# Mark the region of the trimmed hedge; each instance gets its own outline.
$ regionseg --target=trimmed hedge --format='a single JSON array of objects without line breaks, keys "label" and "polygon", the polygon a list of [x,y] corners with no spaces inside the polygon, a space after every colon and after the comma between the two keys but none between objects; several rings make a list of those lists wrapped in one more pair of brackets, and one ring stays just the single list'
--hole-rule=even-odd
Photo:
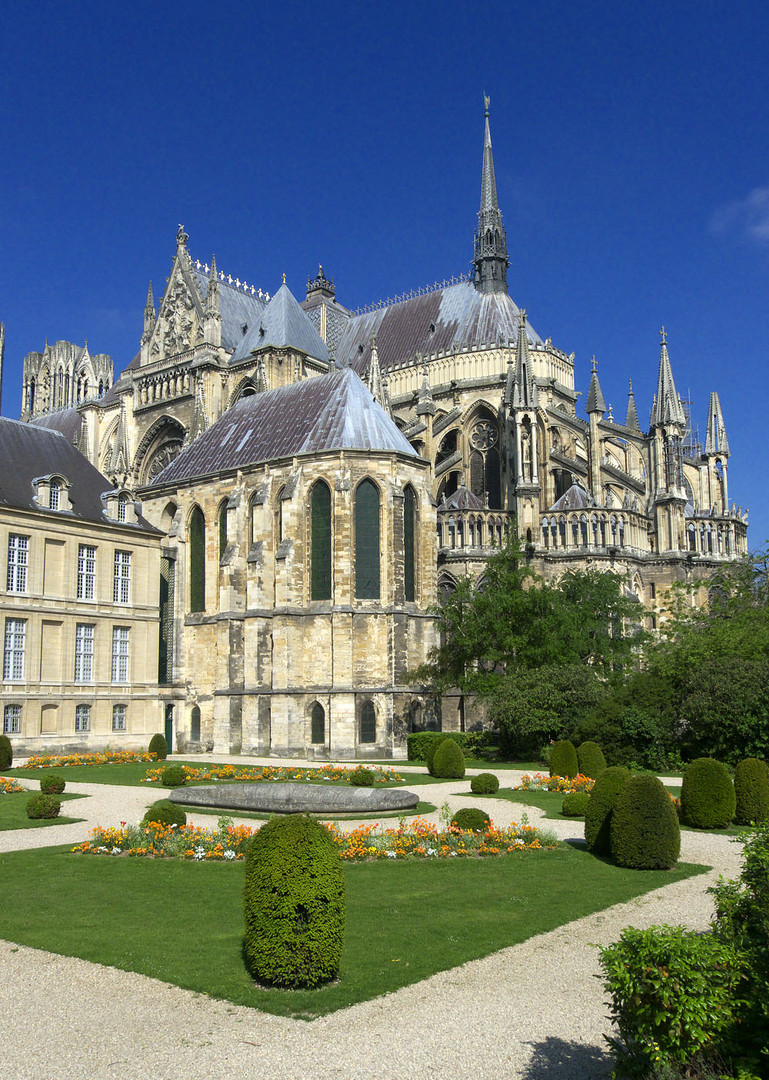
[{"label": "trimmed hedge", "polygon": [[590,792],[573,792],[567,793],[564,797],[561,810],[562,815],[569,817],[585,817],[590,798]]},{"label": "trimmed hedge", "polygon": [[683,823],[696,828],[710,829],[725,828],[734,820],[736,808],[736,797],[734,787],[726,765],[712,758],[703,757],[691,762],[684,771],[681,790],[681,810]]},{"label": "trimmed hedge", "polygon": [[607,768],[607,763],[601,747],[596,742],[589,740],[582,743],[577,747],[578,769],[580,774],[585,775],[594,780]]},{"label": "trimmed hedge", "polygon": [[157,733],[151,738],[147,752],[156,754],[158,760],[166,760],[168,755],[169,750],[167,742],[164,735],[160,733]]},{"label": "trimmed hedge", "polygon": [[611,817],[610,830],[610,847],[612,858],[622,867],[637,869],[671,869],[676,863],[680,853],[680,827],[677,814],[666,789],[657,777],[647,774],[638,774],[630,777],[620,791]]},{"label": "trimmed hedge", "polygon": [[314,987],[335,977],[338,972],[343,942],[345,918],[345,891],[343,865],[332,837],[326,828],[305,814],[269,820],[258,832],[249,845],[246,856],[244,901],[245,915],[244,955],[248,971],[258,981],[284,988]]},{"label": "trimmed hedge", "polygon": [[551,747],[549,771],[550,776],[556,776],[574,778],[579,771],[577,752],[572,742],[568,740],[558,740]]},{"label": "trimmed hedge", "polygon": [[444,739],[438,746],[434,754],[432,765],[431,774],[437,778],[443,778],[462,779],[465,774],[465,766],[464,755],[460,746],[453,739]]},{"label": "trimmed hedge", "polygon": [[187,773],[185,767],[181,765],[170,765],[163,769],[160,779],[161,785],[165,787],[176,787],[184,785],[187,779]]},{"label": "trimmed hedge", "polygon": [[373,787],[375,782],[374,774],[372,770],[362,766],[358,766],[349,774],[349,784],[353,786],[368,787]]},{"label": "trimmed hedge", "polygon": [[486,750],[497,747],[499,742],[499,737],[497,733],[488,731],[451,732],[433,731],[415,732],[407,736],[407,756],[409,761],[428,762],[428,748],[444,738],[451,738],[459,744],[468,756],[483,756]]},{"label": "trimmed hedge", "polygon": [[11,742],[7,735],[0,733],[0,772],[11,768],[13,759],[13,751]]},{"label": "trimmed hedge", "polygon": [[165,799],[154,802],[145,812],[142,825],[152,822],[156,822],[168,825],[184,826],[187,822],[186,811],[179,805]]},{"label": "trimmed hedge", "polygon": [[41,793],[33,795],[27,802],[26,807],[27,817],[32,820],[51,819],[58,817],[61,809],[61,800],[54,795]]},{"label": "trimmed hedge", "polygon": [[45,794],[60,794],[64,792],[66,784],[64,778],[57,774],[52,773],[41,775],[40,786],[40,790]]},{"label": "trimmed hedge", "polygon": [[755,758],[747,758],[737,764],[734,773],[734,784],[736,804],[735,821],[738,825],[761,824],[769,822],[769,766],[762,760]]},{"label": "trimmed hedge", "polygon": [[488,773],[481,773],[471,778],[471,792],[475,794],[495,794],[499,788],[499,781],[495,774]]},{"label": "trimmed hedge", "polygon": [[483,832],[490,826],[490,816],[480,808],[469,807],[459,809],[454,815],[451,820],[451,825],[464,830],[471,830],[474,832]]},{"label": "trimmed hedge", "polygon": [[629,771],[621,766],[613,766],[606,769],[596,780],[590,795],[585,817],[585,839],[588,850],[596,854],[610,854],[610,829],[611,817],[620,791],[631,775]]}]

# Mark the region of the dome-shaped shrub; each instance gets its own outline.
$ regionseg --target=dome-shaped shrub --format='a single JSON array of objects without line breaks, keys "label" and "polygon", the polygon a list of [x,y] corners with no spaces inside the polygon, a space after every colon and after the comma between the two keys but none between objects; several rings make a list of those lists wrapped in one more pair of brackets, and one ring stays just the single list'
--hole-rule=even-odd
[{"label": "dome-shaped shrub", "polygon": [[4,771],[11,768],[13,759],[12,743],[6,734],[0,734],[0,771]]},{"label": "dome-shaped shrub", "polygon": [[590,792],[572,792],[565,795],[562,804],[561,813],[567,817],[584,817],[586,813],[590,798]]},{"label": "dome-shaped shrub", "polygon": [[588,849],[596,854],[608,854],[610,850],[610,821],[619,792],[630,776],[629,771],[621,766],[614,766],[606,769],[596,780],[590,795],[585,817],[585,838]]},{"label": "dome-shaped shrub", "polygon": [[432,741],[428,745],[425,754],[425,763],[430,774],[435,775],[433,768],[434,758],[438,748],[444,741],[449,740],[454,742],[461,748],[461,743],[450,734],[438,732],[428,733],[434,736]]},{"label": "dome-shaped shrub", "polygon": [[580,744],[577,748],[577,753],[579,773],[587,776],[594,780],[606,769],[607,765],[604,755],[598,743],[589,740]]},{"label": "dome-shaped shrub", "polygon": [[57,774],[53,773],[41,775],[40,786],[41,793],[50,794],[60,794],[64,792],[66,784],[64,778]]},{"label": "dome-shaped shrub", "polygon": [[474,832],[482,832],[486,830],[490,824],[490,816],[480,808],[470,807],[459,809],[454,815],[451,820],[451,825],[464,830],[471,830]]},{"label": "dome-shaped shrub", "polygon": [[495,794],[499,788],[499,781],[495,774],[488,773],[481,773],[471,778],[471,792],[475,794]]},{"label": "dome-shaped shrub", "polygon": [[755,758],[747,758],[736,765],[734,775],[734,785],[736,801],[735,822],[740,825],[761,824],[769,821],[769,766],[762,760]]},{"label": "dome-shaped shrub", "polygon": [[573,778],[578,774],[579,768],[576,749],[570,740],[561,740],[554,743],[551,748],[549,770],[551,776],[556,776]]},{"label": "dome-shaped shrub", "polygon": [[724,764],[712,758],[703,757],[691,762],[684,770],[681,792],[681,810],[683,823],[696,828],[711,829],[726,828],[734,819],[736,807],[735,789],[727,768]]},{"label": "dome-shaped shrub", "polygon": [[610,832],[610,848],[612,857],[622,867],[638,869],[668,869],[676,865],[680,852],[680,827],[677,815],[665,787],[657,777],[647,774],[639,774],[630,777],[620,791],[611,817]]},{"label": "dome-shaped shrub", "polygon": [[249,972],[258,981],[285,988],[313,987],[334,978],[338,972],[344,934],[345,898],[343,865],[332,837],[326,828],[308,816],[293,815],[271,820],[262,827],[250,843],[246,854],[244,899],[245,925],[244,955]]},{"label": "dome-shaped shrub", "polygon": [[185,767],[181,765],[171,765],[164,768],[160,778],[161,786],[168,787],[176,787],[184,785],[187,779],[187,775]]},{"label": "dome-shaped shrub", "polygon": [[432,775],[438,778],[448,778],[459,779],[465,776],[465,763],[463,751],[459,745],[452,739],[445,739],[438,746],[435,752],[432,765]]},{"label": "dome-shaped shrub", "polygon": [[181,806],[165,799],[154,802],[146,811],[142,821],[143,825],[154,822],[170,825],[185,826],[187,821],[186,813]]},{"label": "dome-shaped shrub", "polygon": [[374,786],[375,779],[373,770],[362,766],[359,766],[350,773],[348,778],[349,784],[353,786],[370,787]]},{"label": "dome-shaped shrub", "polygon": [[158,760],[166,760],[169,750],[167,742],[163,734],[157,733],[151,738],[147,752],[155,754]]},{"label": "dome-shaped shrub", "polygon": [[32,820],[47,819],[52,819],[59,816],[61,805],[61,800],[54,795],[39,793],[30,798],[27,802],[26,807],[26,813],[28,818]]}]

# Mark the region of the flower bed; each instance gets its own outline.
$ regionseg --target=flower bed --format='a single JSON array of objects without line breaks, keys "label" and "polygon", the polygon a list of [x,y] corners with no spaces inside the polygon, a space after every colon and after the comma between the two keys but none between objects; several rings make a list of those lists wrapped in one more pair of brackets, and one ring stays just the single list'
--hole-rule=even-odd
[{"label": "flower bed", "polygon": [[[231,764],[211,764],[199,767],[182,766],[187,781],[212,781],[216,780],[261,782],[262,781],[348,781],[354,769],[336,765],[326,765],[316,768],[265,766],[238,766]],[[403,777],[398,774],[390,767],[373,766],[369,769],[374,775],[375,784],[405,782]],[[146,783],[159,783],[166,765],[149,771],[141,782]]]},{"label": "flower bed", "polygon": [[[491,824],[485,832],[477,833],[452,827],[441,830],[435,825],[420,818],[394,829],[382,829],[376,823],[359,827],[349,832],[343,832],[333,824],[326,825],[338,846],[342,859],[353,862],[379,859],[501,856],[529,850],[555,847],[557,842],[553,835],[526,824],[500,828]],[[243,825],[235,826],[229,818],[220,818],[216,829],[205,829],[194,825],[179,826],[156,823],[130,826],[123,822],[119,828],[97,827],[91,831],[91,839],[73,848],[79,854],[231,861],[241,860],[245,857],[246,845],[256,830]]]},{"label": "flower bed", "polygon": [[0,794],[12,794],[25,792],[27,789],[22,786],[18,781],[11,779],[0,777]]},{"label": "flower bed", "polygon": [[587,776],[580,774],[573,778],[546,775],[546,774],[537,773],[532,775],[527,774],[521,777],[521,783],[513,790],[544,790],[562,793],[583,792],[590,792],[594,785],[594,780]]},{"label": "flower bed", "polygon": [[104,751],[87,754],[75,754],[59,756],[49,755],[32,756],[27,761],[24,767],[30,769],[55,768],[75,766],[153,762],[157,760],[157,755],[153,753],[129,751]]}]

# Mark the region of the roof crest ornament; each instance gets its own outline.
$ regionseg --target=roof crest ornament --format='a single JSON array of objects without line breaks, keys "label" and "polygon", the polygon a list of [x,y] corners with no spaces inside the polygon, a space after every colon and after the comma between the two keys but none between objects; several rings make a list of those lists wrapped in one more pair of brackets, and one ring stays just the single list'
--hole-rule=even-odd
[{"label": "roof crest ornament", "polygon": [[182,224],[180,222],[176,236],[177,248],[180,249],[185,248],[189,239],[189,235],[185,232]]}]

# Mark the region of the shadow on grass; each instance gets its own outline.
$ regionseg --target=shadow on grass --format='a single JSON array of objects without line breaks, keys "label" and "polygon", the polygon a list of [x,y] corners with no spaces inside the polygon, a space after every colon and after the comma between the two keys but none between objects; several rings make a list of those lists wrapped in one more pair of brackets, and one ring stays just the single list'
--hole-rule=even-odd
[{"label": "shadow on grass", "polygon": [[524,1074],[525,1080],[597,1080],[610,1076],[614,1058],[609,1052],[594,1046],[588,1046],[554,1037],[548,1037],[537,1043],[527,1045],[534,1046],[534,1052]]}]

